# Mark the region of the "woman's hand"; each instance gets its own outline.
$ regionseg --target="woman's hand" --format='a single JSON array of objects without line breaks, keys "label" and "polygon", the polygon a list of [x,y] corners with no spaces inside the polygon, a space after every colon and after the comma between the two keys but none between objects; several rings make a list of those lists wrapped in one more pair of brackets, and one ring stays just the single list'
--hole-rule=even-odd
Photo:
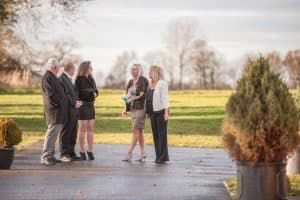
[{"label": "woman's hand", "polygon": [[126,110],[123,110],[122,112],[122,116],[123,118],[128,117],[128,114]]},{"label": "woman's hand", "polygon": [[169,120],[169,113],[168,109],[165,109],[164,116],[164,120],[167,121]]}]

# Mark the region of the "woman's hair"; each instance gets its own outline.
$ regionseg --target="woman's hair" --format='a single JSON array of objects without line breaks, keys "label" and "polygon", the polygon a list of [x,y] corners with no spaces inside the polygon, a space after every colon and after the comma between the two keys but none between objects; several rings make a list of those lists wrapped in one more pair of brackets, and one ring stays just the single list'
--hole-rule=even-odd
[{"label": "woman's hair", "polygon": [[138,77],[142,76],[143,74],[143,68],[141,64],[135,63],[130,65],[130,69],[135,68],[137,68],[138,72]]},{"label": "woman's hair", "polygon": [[[81,63],[78,68],[77,75],[78,76],[84,76],[86,75],[88,71],[91,66],[91,62],[89,61],[85,61]],[[91,76],[90,74],[89,76]]]},{"label": "woman's hair", "polygon": [[149,68],[153,70],[154,70],[154,77],[152,77],[155,81],[160,80],[164,80],[164,76],[163,69],[161,67],[157,66],[150,66]]}]

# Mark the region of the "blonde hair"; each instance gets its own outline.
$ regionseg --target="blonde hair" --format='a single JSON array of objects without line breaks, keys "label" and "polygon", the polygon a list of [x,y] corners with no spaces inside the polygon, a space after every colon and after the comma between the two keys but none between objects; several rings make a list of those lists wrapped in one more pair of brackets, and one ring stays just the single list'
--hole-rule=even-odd
[{"label": "blonde hair", "polygon": [[[84,76],[86,75],[88,71],[91,66],[91,62],[89,61],[85,61],[81,63],[78,68],[77,75],[78,76]],[[88,75],[91,76],[91,75],[92,74]]]},{"label": "blonde hair", "polygon": [[138,72],[138,77],[142,76],[143,74],[143,68],[141,64],[135,63],[130,65],[130,69],[135,68],[137,68]]},{"label": "blonde hair", "polygon": [[163,69],[161,67],[157,66],[150,66],[149,68],[153,70],[154,70],[154,77],[152,77],[154,81],[163,80],[164,80],[164,76]]}]

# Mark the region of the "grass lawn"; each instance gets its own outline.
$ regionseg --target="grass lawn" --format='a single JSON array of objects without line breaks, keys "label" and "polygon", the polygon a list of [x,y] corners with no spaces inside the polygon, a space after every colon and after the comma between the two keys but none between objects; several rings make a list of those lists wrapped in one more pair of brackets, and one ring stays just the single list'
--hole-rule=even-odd
[{"label": "grass lawn", "polygon": [[[168,140],[170,146],[201,147],[221,147],[221,141],[220,128],[224,117],[225,105],[229,96],[231,91],[174,91],[170,92],[171,116],[168,127],[168,131],[169,135]],[[24,141],[18,147],[22,147],[42,138],[46,130],[46,127],[43,115],[43,104],[41,94],[39,90],[16,90],[7,92],[2,90],[0,93],[0,118],[7,118],[14,119],[19,126],[23,130],[24,136]],[[131,127],[130,118],[125,119],[121,117],[121,112],[124,106],[122,99],[123,91],[117,90],[100,90],[100,95],[97,99],[95,105],[96,109],[95,136],[96,143],[116,143],[129,144],[131,135]],[[145,132],[147,144],[152,144],[151,127],[148,119],[147,121]]]},{"label": "grass lawn", "polygon": [[[289,191],[288,190],[288,195],[289,197],[293,197],[295,196],[300,197],[300,174],[296,174],[298,175],[288,175],[290,183],[291,183],[291,187]],[[236,179],[230,179],[226,181],[226,184],[228,187],[229,192],[232,199],[232,200],[236,200],[237,190],[237,183]]]}]

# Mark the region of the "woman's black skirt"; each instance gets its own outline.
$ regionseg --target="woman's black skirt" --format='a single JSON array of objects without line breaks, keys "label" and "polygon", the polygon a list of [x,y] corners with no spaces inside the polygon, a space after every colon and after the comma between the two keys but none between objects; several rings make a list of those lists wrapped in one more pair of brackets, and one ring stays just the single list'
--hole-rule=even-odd
[{"label": "woman's black skirt", "polygon": [[94,102],[83,102],[83,105],[79,108],[78,113],[78,120],[90,120],[95,119],[95,111]]}]

